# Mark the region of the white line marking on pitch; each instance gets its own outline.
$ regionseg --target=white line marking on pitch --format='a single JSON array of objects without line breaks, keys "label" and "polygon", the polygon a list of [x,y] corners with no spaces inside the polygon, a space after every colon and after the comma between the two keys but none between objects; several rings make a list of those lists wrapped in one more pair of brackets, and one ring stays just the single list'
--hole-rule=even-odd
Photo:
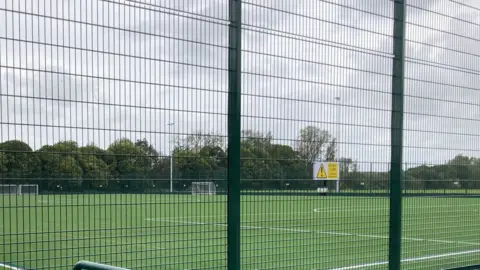
[{"label": "white line marking on pitch", "polygon": [[[476,253],[480,253],[480,249],[475,249],[477,250],[464,251],[460,252],[456,252],[441,254],[433,255],[403,259],[402,258],[401,262],[406,263],[411,262],[415,262],[428,260],[442,258],[455,256],[472,254]],[[350,266],[338,268],[333,268],[330,270],[348,270],[366,268],[376,266],[385,265],[389,263],[388,261],[383,261],[381,262],[377,262],[365,264]]]},{"label": "white line marking on pitch", "polygon": [[[389,239],[389,237],[380,235],[360,234],[340,232],[330,231],[320,231],[301,229],[297,229],[277,227],[246,226],[241,226],[241,228],[246,229],[259,229],[281,231],[297,233],[311,233],[331,235],[344,236],[358,237],[378,239]],[[480,243],[458,241],[444,240],[433,239],[415,238],[411,238],[405,237],[401,240],[407,241],[424,242],[428,242],[450,244],[456,244],[474,246],[480,246]],[[220,226],[224,227],[228,224],[216,223],[196,222],[184,221],[172,220],[161,218],[147,218],[146,221],[166,222],[179,224],[198,225],[205,225]]]},{"label": "white line marking on pitch", "polygon": [[[162,248],[157,246],[145,244],[146,243],[123,243],[123,241],[119,241],[112,239],[105,239],[107,240],[114,243],[122,245],[134,245],[143,246],[150,249],[157,250],[166,250],[166,248]],[[106,240],[104,239],[99,239],[102,240]]]},{"label": "white line marking on pitch", "polygon": [[22,270],[22,269],[17,267],[2,263],[0,263],[0,267],[1,267],[13,270]]},{"label": "white line marking on pitch", "polygon": [[[331,209],[314,208],[312,212],[319,213],[338,213],[356,211],[363,211],[361,212],[370,211],[385,211],[390,209],[384,207],[382,208],[339,208],[335,209],[329,208]],[[242,213],[241,216],[261,216],[266,215],[264,216],[271,215],[294,215],[311,214],[311,211],[299,211],[295,212],[273,212],[251,213]],[[208,218],[223,217],[227,217],[227,213],[223,214],[209,215],[185,216],[176,216],[164,217],[167,219],[173,219],[196,218]],[[425,206],[421,207],[421,209],[439,208],[446,207],[463,207],[480,206],[480,204],[455,205],[454,205],[447,205]],[[417,209],[419,207],[414,206],[413,209]]]}]

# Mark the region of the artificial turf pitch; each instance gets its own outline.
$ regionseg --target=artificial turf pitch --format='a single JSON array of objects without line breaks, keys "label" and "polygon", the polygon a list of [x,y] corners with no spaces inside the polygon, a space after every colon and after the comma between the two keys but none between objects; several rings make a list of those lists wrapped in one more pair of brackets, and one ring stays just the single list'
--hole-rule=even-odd
[{"label": "artificial turf pitch", "polygon": [[[227,259],[227,197],[222,195],[167,195],[98,194],[92,195],[33,195],[20,196],[0,195],[0,268],[8,268],[13,265],[30,269],[70,269],[76,261],[86,260],[134,269],[226,269]],[[300,196],[266,195],[243,195],[241,199],[241,247],[242,269],[388,269],[389,202],[387,197]],[[456,197],[405,197],[403,202],[402,264],[404,269],[442,269],[480,263],[480,199]]]}]

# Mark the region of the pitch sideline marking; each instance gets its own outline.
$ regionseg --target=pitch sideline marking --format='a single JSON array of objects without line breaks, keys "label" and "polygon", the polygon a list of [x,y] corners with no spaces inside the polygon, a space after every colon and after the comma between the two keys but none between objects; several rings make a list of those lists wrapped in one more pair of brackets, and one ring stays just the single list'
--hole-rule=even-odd
[{"label": "pitch sideline marking", "polygon": [[[391,208],[387,207],[382,207],[380,208],[370,208],[364,209],[360,208],[356,209],[355,208],[345,209],[336,209],[334,210],[330,209],[322,210],[322,208],[316,208],[315,207],[314,212],[319,213],[323,212],[344,211],[359,211],[357,210],[364,211],[371,211],[384,210],[388,210]],[[443,205],[427,206],[423,206],[419,208],[422,209],[441,208],[446,207],[454,207],[452,206],[459,207],[460,207],[480,206],[480,204],[470,204],[458,205],[452,204],[450,205]],[[413,206],[415,210],[419,207],[415,208],[417,206]],[[408,206],[403,206],[406,207]]]},{"label": "pitch sideline marking", "polygon": [[[246,226],[241,226],[241,228],[246,229],[260,229],[282,231],[298,233],[311,233],[331,235],[344,236],[361,237],[365,238],[384,239],[389,239],[389,237],[380,235],[360,234],[340,232],[330,231],[317,231],[313,230],[297,229],[277,227]],[[469,246],[480,246],[480,243],[458,241],[444,240],[435,239],[413,238],[401,238],[405,241],[424,242],[428,242],[450,244],[457,244]],[[220,226],[224,227],[228,224],[216,223],[196,222],[182,221],[172,220],[160,218],[148,218],[145,220],[149,221],[162,222],[167,222],[180,224],[199,225],[207,225]]]},{"label": "pitch sideline marking", "polygon": [[[448,257],[478,253],[480,253],[480,249],[476,249],[474,250],[473,250],[458,252],[447,253],[434,255],[430,255],[426,256],[403,259],[400,261],[404,263],[423,261],[428,260]],[[382,262],[378,262],[356,265],[343,267],[339,268],[334,268],[330,270],[348,270],[366,268],[370,267],[375,266],[385,265],[389,263],[388,261],[380,261]]]},{"label": "pitch sideline marking", "polygon": [[[124,245],[128,245],[141,246],[154,250],[166,250],[166,248],[159,247],[155,245],[151,245],[143,243],[125,243],[122,241],[118,241],[114,239],[106,239],[106,240],[117,244]],[[99,239],[102,240],[104,239]]]},{"label": "pitch sideline marking", "polygon": [[[341,212],[360,211],[374,211],[387,210],[390,208],[369,208],[365,209],[361,208],[353,208],[345,209],[341,208],[337,209],[328,209],[322,210],[322,208],[314,208],[312,212],[319,213]],[[311,211],[298,211],[294,212],[274,212],[252,213],[242,213],[241,216],[250,216],[273,215],[294,215],[311,214]],[[167,219],[173,219],[196,218],[208,218],[223,217],[227,217],[226,212],[225,214],[209,215],[185,216],[176,216],[164,217]],[[480,205],[476,204],[469,204],[465,205],[441,205],[426,207],[421,207],[425,209],[433,208],[437,208],[453,206],[459,207],[480,206]]]}]

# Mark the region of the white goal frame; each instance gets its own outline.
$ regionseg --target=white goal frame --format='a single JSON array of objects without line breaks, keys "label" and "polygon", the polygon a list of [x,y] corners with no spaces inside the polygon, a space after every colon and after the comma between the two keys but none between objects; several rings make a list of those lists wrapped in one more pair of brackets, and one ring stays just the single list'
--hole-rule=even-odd
[{"label": "white goal frame", "polygon": [[[38,195],[39,190],[38,185],[39,184],[23,184],[18,186],[18,194],[21,195]],[[34,187],[34,192],[30,192],[26,193],[22,192],[24,191],[21,189],[25,187]]]},{"label": "white goal frame", "polygon": [[192,194],[193,195],[215,195],[216,193],[216,185],[212,182],[192,182],[191,188]]},{"label": "white goal frame", "polygon": [[[38,195],[39,193],[39,189],[38,184],[24,184],[20,185],[12,184],[0,184],[0,189],[4,187],[8,187],[10,188],[14,187],[14,191],[9,193],[6,193],[0,192],[0,195]],[[29,192],[23,191],[23,188],[32,188],[33,186],[33,192]]]},{"label": "white goal frame", "polygon": [[14,184],[0,184],[0,190],[4,191],[3,190],[3,188],[6,187],[15,187],[15,188],[14,192],[8,193],[6,193],[0,192],[0,195],[18,195],[18,186]]}]

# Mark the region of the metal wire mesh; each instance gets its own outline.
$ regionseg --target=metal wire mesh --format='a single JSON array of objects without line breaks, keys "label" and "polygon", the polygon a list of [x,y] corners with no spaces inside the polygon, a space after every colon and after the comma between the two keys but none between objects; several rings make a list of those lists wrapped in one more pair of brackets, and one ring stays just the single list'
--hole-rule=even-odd
[{"label": "metal wire mesh", "polygon": [[[388,200],[381,197],[347,196],[321,196],[314,191],[323,187],[323,181],[312,181],[312,163],[319,161],[344,161],[339,191],[345,194],[356,189],[359,171],[388,171],[389,143],[377,138],[388,137],[390,112],[391,48],[392,4],[386,1],[375,1],[362,6],[368,14],[353,5],[342,5],[326,1],[302,1],[302,5],[294,1],[244,1],[243,35],[247,37],[242,45],[243,50],[242,127],[245,131],[242,138],[242,217],[242,266],[246,269],[330,269],[388,259]],[[388,187],[388,175],[367,181],[365,188],[385,193]],[[331,193],[337,191],[336,181],[330,181],[326,184]],[[354,39],[348,35],[353,32],[358,36]],[[368,20],[379,20],[374,24]]]},{"label": "metal wire mesh", "polygon": [[[480,243],[479,218],[480,159],[477,123],[480,119],[478,96],[480,23],[476,1],[431,0],[408,0],[406,5],[405,58],[398,54],[399,8],[405,1],[255,0],[103,0],[81,1],[45,0],[0,0],[0,268],[67,269],[82,260],[132,269],[390,269],[442,269],[479,264]],[[339,180],[314,181],[313,167],[316,162],[338,162]],[[400,59],[405,61],[405,80],[401,75]],[[397,115],[405,119],[404,129],[395,119]],[[402,213],[390,207],[401,201]],[[391,150],[403,146],[403,155]],[[391,174],[402,166],[401,175]]]},{"label": "metal wire mesh", "polygon": [[438,1],[431,3],[415,0],[409,0],[407,4],[407,37],[405,93],[405,159],[406,165],[405,194],[421,193],[432,196],[409,197],[404,198],[402,267],[408,269],[442,269],[479,264],[479,254],[480,232],[477,228],[480,206],[478,202],[479,172],[478,158],[480,149],[477,142],[480,132],[476,127],[480,119],[479,108],[478,80],[480,72],[478,66],[479,57],[480,25],[477,1]]},{"label": "metal wire mesh", "polygon": [[[35,184],[39,186],[40,196],[1,196],[0,263],[33,269],[70,269],[78,260],[88,260],[134,269],[151,269],[224,268],[226,264],[226,227],[187,223],[189,216],[218,215],[224,225],[226,196],[191,195],[191,182],[201,180],[225,187],[225,159],[227,55],[227,5],[213,5],[214,1],[61,1],[57,0],[25,1],[8,0],[0,2],[1,70],[1,167],[2,184]],[[205,4],[213,7],[204,11]]]}]

